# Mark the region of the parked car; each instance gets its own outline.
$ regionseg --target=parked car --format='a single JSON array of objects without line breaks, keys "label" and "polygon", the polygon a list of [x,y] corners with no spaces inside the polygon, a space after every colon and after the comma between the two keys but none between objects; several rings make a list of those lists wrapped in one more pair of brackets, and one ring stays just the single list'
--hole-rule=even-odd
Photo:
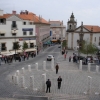
[{"label": "parked car", "polygon": [[47,61],[51,61],[53,57],[54,59],[54,56],[52,55],[48,55],[47,57]]}]

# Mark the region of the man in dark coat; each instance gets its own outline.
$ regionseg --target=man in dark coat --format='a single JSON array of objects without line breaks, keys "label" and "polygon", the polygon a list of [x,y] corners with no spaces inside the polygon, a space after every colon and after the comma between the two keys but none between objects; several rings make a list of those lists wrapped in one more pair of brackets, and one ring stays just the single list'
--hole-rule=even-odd
[{"label": "man in dark coat", "polygon": [[57,80],[58,82],[58,89],[60,89],[62,80],[61,76],[59,76]]},{"label": "man in dark coat", "polygon": [[51,82],[49,78],[46,82],[47,87],[46,92],[47,94],[48,90],[49,88],[49,94],[50,92]]},{"label": "man in dark coat", "polygon": [[58,72],[59,67],[57,63],[55,67],[56,71],[56,75]]}]

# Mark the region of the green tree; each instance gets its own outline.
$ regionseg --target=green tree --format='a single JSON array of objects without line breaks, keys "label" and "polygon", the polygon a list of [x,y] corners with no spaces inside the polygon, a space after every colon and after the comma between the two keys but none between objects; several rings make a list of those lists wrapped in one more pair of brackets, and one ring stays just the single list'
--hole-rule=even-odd
[{"label": "green tree", "polygon": [[86,55],[91,54],[95,54],[97,52],[97,48],[95,47],[96,46],[91,43],[86,41],[84,41],[81,46],[80,48],[80,52],[84,54],[88,54]]},{"label": "green tree", "polygon": [[15,42],[13,46],[13,47],[15,50],[19,50],[21,46],[20,44],[19,46],[19,42]]},{"label": "green tree", "polygon": [[25,42],[23,42],[22,50],[24,51],[28,48],[28,44]]},{"label": "green tree", "polygon": [[63,40],[62,44],[62,48],[66,47],[65,48],[68,46],[67,45],[67,41],[65,40]]},{"label": "green tree", "polygon": [[58,38],[57,43],[61,44],[61,40],[59,39]]}]

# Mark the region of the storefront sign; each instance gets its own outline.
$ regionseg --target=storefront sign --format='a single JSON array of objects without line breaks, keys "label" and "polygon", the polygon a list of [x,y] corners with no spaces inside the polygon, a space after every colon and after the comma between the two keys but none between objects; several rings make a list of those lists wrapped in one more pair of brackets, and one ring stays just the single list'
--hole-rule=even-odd
[{"label": "storefront sign", "polygon": [[30,40],[36,40],[35,36],[34,38],[19,38],[19,41]]},{"label": "storefront sign", "polygon": [[22,31],[33,31],[33,28],[23,28]]}]

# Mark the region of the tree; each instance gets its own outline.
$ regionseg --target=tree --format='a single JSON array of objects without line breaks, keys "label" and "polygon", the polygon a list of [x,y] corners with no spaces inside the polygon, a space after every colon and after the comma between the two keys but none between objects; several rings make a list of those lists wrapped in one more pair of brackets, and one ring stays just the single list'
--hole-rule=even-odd
[{"label": "tree", "polygon": [[19,50],[21,46],[20,44],[19,46],[19,42],[15,42],[13,46],[13,47],[15,50]]},{"label": "tree", "polygon": [[82,43],[82,44],[80,48],[80,52],[88,55],[89,54],[95,54],[97,52],[97,48],[95,47],[96,46],[91,43],[86,41],[85,41],[83,42]]},{"label": "tree", "polygon": [[28,47],[28,44],[25,42],[23,42],[23,45],[22,48],[24,52]]},{"label": "tree", "polygon": [[63,40],[62,45],[63,49],[65,47],[66,49],[67,45],[67,41],[65,40]]},{"label": "tree", "polygon": [[61,44],[61,40],[59,39],[58,38],[57,43]]}]

